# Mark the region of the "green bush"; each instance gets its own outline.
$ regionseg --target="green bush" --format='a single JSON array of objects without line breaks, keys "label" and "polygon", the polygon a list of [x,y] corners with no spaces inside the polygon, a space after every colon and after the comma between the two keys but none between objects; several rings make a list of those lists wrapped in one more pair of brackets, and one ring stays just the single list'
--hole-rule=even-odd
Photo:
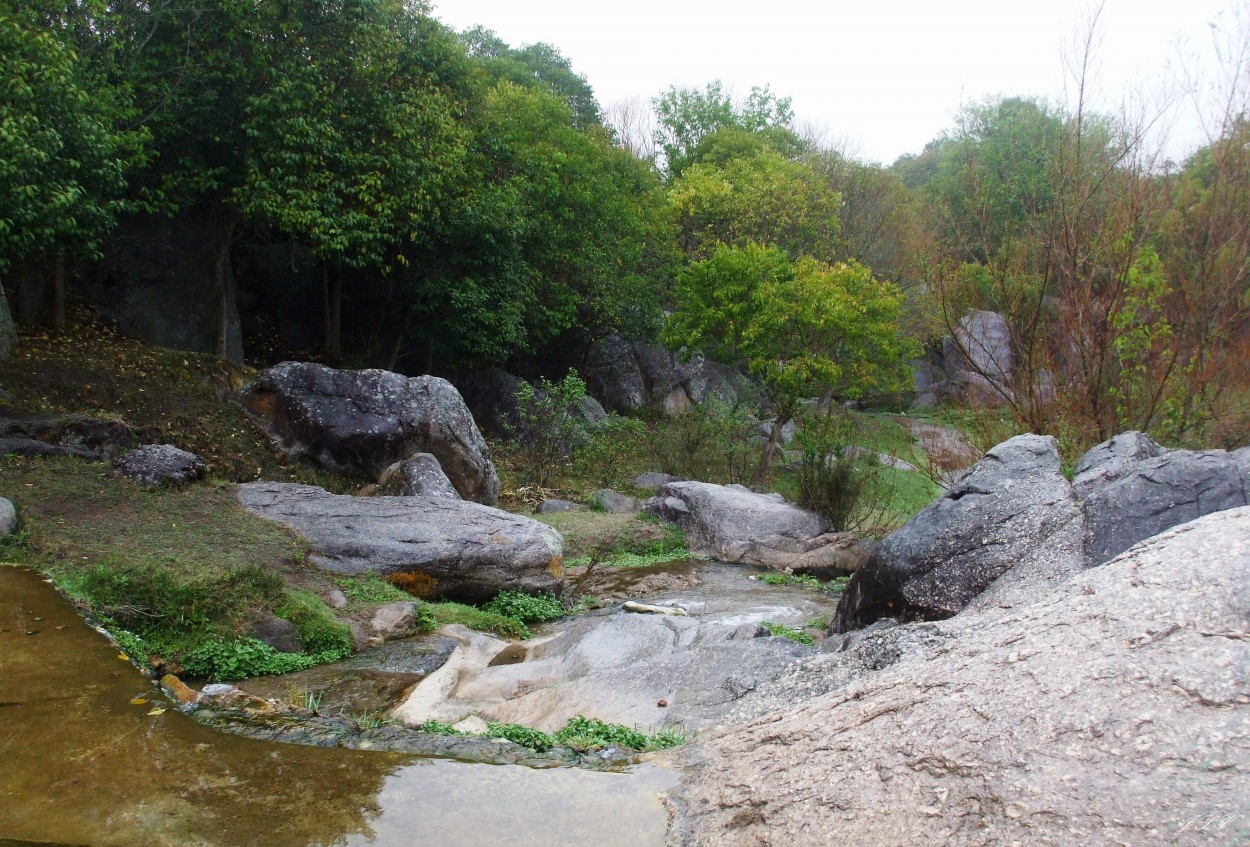
[{"label": "green bush", "polygon": [[799,585],[811,588],[821,588],[821,583],[817,578],[806,575],[793,575],[780,572],[771,572],[759,575],[759,580],[768,585]]},{"label": "green bush", "polygon": [[494,722],[490,722],[486,733],[487,737],[502,738],[537,752],[545,752],[556,746],[557,742],[553,736],[540,730],[513,723],[501,724]]},{"label": "green bush", "polygon": [[532,595],[517,590],[507,590],[500,593],[483,607],[484,611],[490,612],[514,619],[524,623],[535,623],[552,621],[563,617],[567,612],[558,597],[551,593]]},{"label": "green bush", "polygon": [[338,655],[313,655],[302,653],[282,653],[255,639],[243,638],[235,640],[211,639],[202,643],[183,658],[182,665],[190,675],[215,680],[239,680],[256,676],[287,673],[303,670],[318,664],[337,659]]},{"label": "green bush", "polygon": [[752,480],[762,455],[754,424],[740,408],[712,401],[670,420],[656,421],[648,444],[652,465],[667,474],[710,482],[744,484]]},{"label": "green bush", "polygon": [[642,421],[610,413],[605,419],[596,425],[575,455],[574,469],[577,474],[602,487],[616,487],[623,484],[630,471],[631,466],[637,463],[637,455],[647,436],[647,428]]},{"label": "green bush", "polygon": [[514,439],[521,469],[533,484],[546,488],[558,467],[568,462],[589,439],[589,431],[583,412],[587,386],[575,372],[571,369],[560,383],[553,383],[543,378],[538,381],[537,387],[525,384],[517,392],[517,422],[507,427]]},{"label": "green bush", "polygon": [[802,455],[797,472],[800,505],[828,518],[836,532],[869,529],[883,521],[888,510],[890,494],[877,457],[851,444],[855,431],[854,423],[848,415],[831,413],[814,416],[804,422],[797,439]]},{"label": "green bush", "polygon": [[439,721],[431,719],[416,727],[416,731],[443,735],[460,736],[467,734],[456,729],[449,723]]}]

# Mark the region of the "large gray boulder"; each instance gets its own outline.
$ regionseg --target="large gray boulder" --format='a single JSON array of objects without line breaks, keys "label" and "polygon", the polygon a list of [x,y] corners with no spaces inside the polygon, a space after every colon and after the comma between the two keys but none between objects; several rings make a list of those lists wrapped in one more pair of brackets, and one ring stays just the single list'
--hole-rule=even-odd
[{"label": "large gray boulder", "polygon": [[355,371],[337,370],[313,363],[285,362],[266,370],[241,392],[246,406],[258,416],[276,442],[293,458],[310,458],[333,470],[373,480],[387,467],[420,451],[433,454],[461,497],[488,504],[498,500],[499,482],[489,449],[460,394],[446,380],[429,376],[408,377],[376,369]]},{"label": "large gray boulder", "polygon": [[666,483],[644,506],[644,512],[676,524],[683,529],[690,551],[726,562],[758,565],[776,569],[813,570],[851,570],[860,563],[859,543],[853,534],[834,532],[826,518],[788,503],[778,494],[759,494],[739,485],[720,485],[701,482],[684,481]]},{"label": "large gray boulder", "polygon": [[203,460],[195,454],[169,444],[145,445],[120,455],[113,463],[116,470],[123,476],[137,481],[143,485],[152,487],[184,485],[204,478],[207,468]]},{"label": "large gray boulder", "polygon": [[1131,464],[1118,479],[1094,491],[1084,503],[1087,533],[1087,553],[1090,565],[1102,564],[1133,545],[1166,529],[1207,514],[1246,505],[1246,482],[1235,457],[1223,451],[1198,452],[1178,450]]},{"label": "large gray boulder", "polygon": [[651,407],[662,409],[671,416],[682,414],[692,405],[702,405],[712,402],[758,406],[761,398],[758,387],[731,367],[708,360],[700,354],[686,356],[684,351],[671,351],[660,345],[637,341],[629,342],[613,334],[598,341],[589,349],[583,371],[589,390],[610,411],[629,412]]},{"label": "large gray boulder", "polygon": [[333,572],[347,574],[402,575],[405,588],[428,598],[448,598],[473,602],[485,601],[506,588],[529,592],[560,591],[563,585],[562,540],[555,530],[531,519],[472,502],[441,497],[359,497],[335,495],[317,487],[275,483],[252,483],[239,486],[238,498],[244,507],[261,517],[281,523],[304,537],[313,548],[312,562]]},{"label": "large gray boulder", "polygon": [[844,658],[839,653],[811,659],[811,673],[792,673],[754,693],[777,707],[750,721],[703,733],[686,751],[682,781],[667,795],[672,815],[668,844],[726,847],[767,844],[875,847],[928,844],[979,847],[994,845],[1189,847],[1242,844],[1247,831],[1246,771],[1250,770],[1250,647],[1245,588],[1250,582],[1250,507],[1208,516],[1155,537],[1101,568],[1089,570],[1024,608],[888,629],[883,637],[929,628],[931,647],[898,651],[883,670],[851,675],[845,683],[828,682]]},{"label": "large gray boulder", "polygon": [[588,352],[584,369],[585,380],[590,391],[608,411],[624,413],[642,409],[649,399],[640,366],[635,357],[633,347],[620,336],[611,335],[595,343]]},{"label": "large gray boulder", "polygon": [[994,447],[940,498],[877,546],[867,564],[855,572],[841,601],[834,624],[838,633],[863,627],[882,617],[940,619],[956,614],[1000,576],[1045,546],[1056,532],[1080,532],[1079,508],[1071,486],[1061,473],[1061,462],[1054,438],[1023,434]]},{"label": "large gray boulder", "polygon": [[1167,451],[1147,435],[1138,431],[1130,431],[1118,435],[1090,449],[1078,461],[1074,469],[1073,486],[1079,498],[1084,499],[1125,476],[1141,461],[1163,455]]}]

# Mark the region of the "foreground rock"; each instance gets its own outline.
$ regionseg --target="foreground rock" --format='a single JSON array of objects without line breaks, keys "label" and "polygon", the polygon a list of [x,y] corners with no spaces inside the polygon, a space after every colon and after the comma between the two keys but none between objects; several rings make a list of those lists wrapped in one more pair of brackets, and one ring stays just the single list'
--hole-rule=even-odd
[{"label": "foreground rock", "polygon": [[123,476],[137,481],[143,485],[154,487],[184,485],[204,478],[207,468],[202,459],[193,453],[168,444],[153,444],[140,447],[122,454],[114,462],[115,469]]},{"label": "foreground rock", "polygon": [[1020,435],[995,447],[940,498],[877,546],[867,564],[856,572],[848,586],[834,624],[837,632],[859,628],[883,617],[935,619],[953,616],[1001,575],[1045,548],[1057,532],[1080,534],[1080,511],[1070,484],[1061,474],[1061,461],[1054,439],[1048,436]]},{"label": "foreground rock", "polygon": [[385,468],[418,452],[432,453],[462,498],[489,504],[498,500],[499,482],[489,449],[461,396],[449,382],[432,376],[409,377],[376,369],[356,371],[337,370],[313,363],[286,362],[266,370],[242,392],[245,404],[260,418],[272,436],[287,453],[296,458],[310,458],[334,470],[374,480]]},{"label": "foreground rock", "polygon": [[[689,769],[668,799],[674,811],[668,843],[688,845],[905,845],[1200,845],[1241,843],[1247,815],[1245,774],[1250,767],[1250,649],[1244,587],[1250,583],[1250,507],[1217,513],[1163,533],[1105,566],[1079,575],[1053,593],[1018,611],[963,615],[940,624],[915,624],[883,633],[930,631],[935,646],[914,650],[887,668],[736,728],[703,734],[688,751]],[[771,700],[794,704],[795,689],[782,687]],[[838,656],[822,656],[812,662],[836,663]]]},{"label": "foreground rock", "polygon": [[16,531],[18,524],[18,518],[15,506],[11,501],[4,497],[0,497],[0,539],[5,538]]},{"label": "foreground rock", "polygon": [[751,564],[778,569],[810,570],[817,569],[854,570],[863,559],[862,548],[852,534],[832,532],[828,520],[817,514],[789,504],[779,494],[757,494],[742,486],[685,481],[666,483],[644,506],[646,513],[677,524],[684,531],[690,551],[726,562]]},{"label": "foreground rock", "polygon": [[274,483],[252,483],[239,486],[238,499],[252,513],[284,524],[305,537],[314,549],[313,562],[332,571],[347,574],[372,573],[398,576],[405,589],[427,598],[450,598],[472,602],[486,601],[505,588],[531,592],[558,591],[563,587],[562,540],[555,530],[531,519],[475,503],[442,497],[358,497],[333,495],[317,487]]}]

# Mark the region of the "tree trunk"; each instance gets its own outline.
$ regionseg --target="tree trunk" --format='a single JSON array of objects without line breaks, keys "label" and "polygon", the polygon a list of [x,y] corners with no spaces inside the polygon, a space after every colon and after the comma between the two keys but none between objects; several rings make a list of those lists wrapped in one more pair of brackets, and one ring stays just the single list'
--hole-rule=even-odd
[{"label": "tree trunk", "polygon": [[327,359],[336,366],[342,359],[341,331],[342,287],[341,275],[336,268],[331,276],[329,265],[323,264],[322,269],[324,347]]},{"label": "tree trunk", "polygon": [[52,286],[53,308],[53,327],[56,332],[63,332],[67,325],[66,311],[66,295],[65,288],[66,266],[64,251],[58,251],[55,255]]},{"label": "tree trunk", "polygon": [[214,343],[214,352],[219,359],[225,361],[231,359],[230,338],[230,330],[232,326],[235,307],[234,281],[230,261],[231,246],[237,218],[232,213],[225,213],[225,221],[215,228],[216,236],[214,251],[212,281],[217,297],[217,316]]},{"label": "tree trunk", "polygon": [[0,361],[6,361],[18,341],[16,329],[9,306],[7,295],[3,283],[0,281]]}]

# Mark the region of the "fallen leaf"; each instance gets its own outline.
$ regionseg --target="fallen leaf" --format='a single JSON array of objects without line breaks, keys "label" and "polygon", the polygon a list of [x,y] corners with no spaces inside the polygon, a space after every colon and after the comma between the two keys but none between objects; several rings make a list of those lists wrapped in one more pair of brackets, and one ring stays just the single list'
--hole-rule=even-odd
[{"label": "fallen leaf", "polygon": [[163,714],[166,711],[165,708],[157,707],[152,709],[146,713],[149,716],[154,716]]},{"label": "fallen leaf", "polygon": [[129,701],[131,705],[144,705],[149,702],[146,698],[140,697],[136,697]]}]

